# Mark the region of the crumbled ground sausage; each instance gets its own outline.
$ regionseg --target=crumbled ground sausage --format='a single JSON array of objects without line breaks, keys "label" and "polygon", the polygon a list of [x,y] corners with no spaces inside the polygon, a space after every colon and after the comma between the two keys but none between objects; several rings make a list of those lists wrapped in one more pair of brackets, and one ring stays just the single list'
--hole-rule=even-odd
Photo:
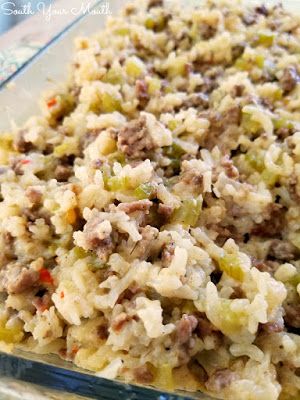
[{"label": "crumbled ground sausage", "polygon": [[252,263],[253,267],[257,268],[259,271],[263,272],[274,273],[274,272],[276,269],[277,263],[267,260],[266,261],[258,260],[253,257],[252,258]]},{"label": "crumbled ground sausage", "polygon": [[13,294],[19,294],[27,290],[32,288],[36,284],[39,279],[39,274],[37,271],[23,267],[19,272],[17,276],[7,282],[7,289],[8,293]]},{"label": "crumbled ground sausage", "polygon": [[51,302],[51,297],[49,293],[45,293],[42,297],[35,297],[32,302],[32,303],[39,312],[42,312],[48,309],[49,309]]},{"label": "crumbled ground sausage", "polygon": [[200,314],[202,315],[197,315],[198,324],[197,329],[197,333],[199,337],[203,338],[207,336],[211,336],[214,333],[218,331],[218,330],[207,318],[205,314]]},{"label": "crumbled ground sausage", "polygon": [[25,129],[21,129],[17,134],[14,142],[14,146],[17,151],[21,153],[26,153],[33,149],[33,144],[30,142],[26,141],[24,136],[27,132],[27,130]]},{"label": "crumbled ground sausage", "polygon": [[164,222],[168,221],[173,212],[174,208],[171,206],[161,203],[159,203],[157,213],[163,216]]},{"label": "crumbled ground sausage", "polygon": [[126,323],[132,320],[132,317],[131,317],[124,312],[121,312],[111,323],[111,329],[116,332],[120,332]]},{"label": "crumbled ground sausage", "polygon": [[294,66],[290,66],[290,67],[285,68],[283,72],[283,76],[281,77],[280,82],[282,88],[285,93],[288,93],[292,91],[300,80],[300,77],[295,67]]},{"label": "crumbled ground sausage", "polygon": [[256,7],[255,10],[257,13],[267,17],[269,14],[269,12],[266,6],[262,4],[262,5]]},{"label": "crumbled ground sausage", "polygon": [[144,366],[139,366],[133,369],[133,373],[135,380],[139,383],[146,384],[148,384],[152,383],[154,379],[154,375],[153,374],[150,370],[147,365],[142,365]]},{"label": "crumbled ground sausage", "polygon": [[285,323],[289,326],[295,328],[300,328],[300,304],[286,304],[284,307],[285,312],[284,319]]},{"label": "crumbled ground sausage", "polygon": [[104,221],[98,217],[94,217],[85,224],[84,229],[85,238],[87,245],[89,249],[95,251],[100,260],[104,262],[108,259],[109,255],[112,253],[114,246],[110,233],[103,232],[103,234],[99,235],[98,228],[99,224]]},{"label": "crumbled ground sausage", "polygon": [[172,241],[163,246],[162,250],[161,259],[163,267],[165,267],[169,266],[174,256],[175,250],[175,243]]},{"label": "crumbled ground sausage", "polygon": [[143,80],[138,80],[137,79],[135,88],[137,97],[140,101],[144,102],[149,100],[149,94],[147,89],[147,83]]},{"label": "crumbled ground sausage", "polygon": [[209,100],[207,95],[203,93],[194,93],[190,95],[189,95],[186,100],[185,99],[181,107],[187,108],[194,107],[202,109],[206,109],[209,105]]},{"label": "crumbled ground sausage", "polygon": [[64,165],[58,165],[55,169],[54,175],[58,182],[66,182],[72,175],[72,167]]},{"label": "crumbled ground sausage", "polygon": [[191,315],[184,314],[178,324],[176,328],[176,338],[177,342],[181,345],[186,343],[188,342],[197,326],[198,322],[197,318],[195,316]]},{"label": "crumbled ground sausage", "polygon": [[105,325],[99,325],[97,328],[97,336],[102,340],[106,340],[108,338],[109,334],[108,330],[108,326],[104,324]]},{"label": "crumbled ground sausage", "polygon": [[41,201],[43,196],[41,191],[32,187],[28,187],[26,190],[25,194],[30,201],[31,203],[35,204],[39,204]]},{"label": "crumbled ground sausage", "polygon": [[152,205],[152,202],[146,199],[146,200],[135,201],[127,203],[120,203],[117,208],[122,211],[123,211],[127,214],[129,214],[137,211],[141,211],[147,214],[149,213],[149,210]]},{"label": "crumbled ground sausage", "polygon": [[196,169],[192,168],[191,169],[187,169],[187,170],[183,172],[181,181],[186,184],[195,186],[197,188],[201,188],[203,181],[203,174]]},{"label": "crumbled ground sausage", "polygon": [[163,0],[149,0],[148,3],[148,9],[155,7],[162,7],[163,5]]},{"label": "crumbled ground sausage", "polygon": [[286,241],[274,239],[271,243],[270,246],[269,250],[268,255],[275,258],[276,259],[284,261],[289,261],[295,259],[297,249],[290,243]]},{"label": "crumbled ground sausage", "polygon": [[130,255],[132,259],[133,258],[137,258],[146,260],[151,253],[152,249],[153,240],[157,237],[158,233],[157,229],[149,225],[146,226],[139,229],[142,236],[142,238],[135,246]]},{"label": "crumbled ground sausage", "polygon": [[218,392],[228,386],[234,381],[236,377],[235,373],[228,369],[220,369],[222,370],[218,370],[211,375],[205,384],[205,385],[207,389],[208,390],[212,392]]},{"label": "crumbled ground sausage", "polygon": [[270,211],[267,219],[261,223],[256,225],[253,229],[251,233],[258,236],[265,237],[274,237],[278,235],[282,232],[284,225],[284,219],[285,211],[280,204],[274,203],[270,205]]},{"label": "crumbled ground sausage", "polygon": [[261,326],[264,331],[268,333],[282,332],[284,329],[284,320],[281,318],[279,318],[279,319],[273,322],[269,322],[265,324],[262,324]]},{"label": "crumbled ground sausage", "polygon": [[120,151],[130,158],[137,158],[144,159],[149,151],[154,150],[155,146],[146,126],[146,119],[143,115],[137,119],[131,121],[126,125],[120,129],[118,136],[117,144]]},{"label": "crumbled ground sausage", "polygon": [[226,173],[229,178],[236,179],[239,175],[239,173],[238,169],[234,166],[233,162],[229,157],[228,155],[227,155],[222,158],[221,165],[225,170]]}]

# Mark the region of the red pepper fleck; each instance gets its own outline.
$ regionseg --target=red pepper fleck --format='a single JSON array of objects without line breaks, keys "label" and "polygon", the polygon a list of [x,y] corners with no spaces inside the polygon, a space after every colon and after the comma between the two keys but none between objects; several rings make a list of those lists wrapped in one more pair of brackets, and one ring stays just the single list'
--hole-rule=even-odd
[{"label": "red pepper fleck", "polygon": [[25,165],[30,163],[32,161],[29,159],[23,159],[19,161],[21,162],[21,164]]},{"label": "red pepper fleck", "polygon": [[65,296],[63,291],[61,292],[60,293],[60,298],[63,299],[64,297]]},{"label": "red pepper fleck", "polygon": [[72,355],[74,355],[79,351],[79,347],[75,345],[75,346],[72,347]]},{"label": "red pepper fleck", "polygon": [[41,282],[46,283],[53,285],[54,281],[53,282],[53,278],[50,273],[47,269],[42,268],[39,272],[40,276],[40,280]]},{"label": "red pepper fleck", "polygon": [[52,99],[48,100],[47,104],[48,108],[50,108],[56,105],[57,104],[57,100],[54,98],[50,98]]}]

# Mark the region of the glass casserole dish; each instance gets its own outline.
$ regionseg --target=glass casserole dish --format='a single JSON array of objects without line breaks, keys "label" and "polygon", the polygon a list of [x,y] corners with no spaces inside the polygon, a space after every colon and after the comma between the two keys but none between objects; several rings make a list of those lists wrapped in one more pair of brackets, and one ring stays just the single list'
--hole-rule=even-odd
[{"label": "glass casserole dish", "polygon": [[[39,385],[52,389],[73,393],[93,398],[113,399],[123,397],[133,399],[186,399],[191,398],[208,399],[207,395],[186,393],[170,394],[162,393],[156,389],[143,388],[139,386],[125,384],[121,382],[106,380],[88,373],[77,368],[52,356],[37,356],[20,352],[13,354],[2,353],[0,357],[0,371],[5,388],[11,388],[12,382],[9,377]],[[3,85],[3,89],[0,94],[2,117],[0,124],[0,130],[6,129],[13,119],[18,123],[35,112],[35,100],[44,88],[51,85],[51,81],[61,80],[61,65],[65,65],[70,58],[68,51],[72,48],[71,43],[74,37],[82,33],[88,34],[101,29],[101,25],[104,21],[103,17],[99,25],[99,17],[92,15],[87,15],[79,20],[65,31],[50,46],[46,46],[24,69]],[[114,13],[119,8],[122,2],[112,1],[111,8]],[[23,103],[26,107],[15,108],[16,93],[19,101]],[[53,58],[61,60],[55,66],[50,63]],[[286,2],[285,6],[289,5],[295,9],[295,2]],[[62,395],[54,392],[53,397]],[[51,64],[51,70],[48,69]]]}]

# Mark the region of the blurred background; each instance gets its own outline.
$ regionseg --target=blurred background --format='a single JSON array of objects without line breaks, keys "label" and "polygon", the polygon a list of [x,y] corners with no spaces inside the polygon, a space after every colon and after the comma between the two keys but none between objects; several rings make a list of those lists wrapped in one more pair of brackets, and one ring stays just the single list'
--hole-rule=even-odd
[{"label": "blurred background", "polygon": [[[9,0],[11,1],[4,0],[0,0],[0,35],[11,28],[18,23],[31,16],[29,15],[17,15],[17,11],[24,10],[23,6],[28,9],[30,3],[30,9],[34,12],[36,12],[39,3],[44,3],[46,8],[47,7],[56,0]],[[72,2],[72,0],[69,1]],[[10,10],[9,11],[4,10]]]}]

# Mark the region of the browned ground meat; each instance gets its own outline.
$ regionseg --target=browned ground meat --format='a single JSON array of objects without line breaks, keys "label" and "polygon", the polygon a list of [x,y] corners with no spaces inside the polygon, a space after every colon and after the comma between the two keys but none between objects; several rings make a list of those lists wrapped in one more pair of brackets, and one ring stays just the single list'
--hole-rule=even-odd
[{"label": "browned ground meat", "polygon": [[169,266],[174,256],[175,250],[175,243],[172,241],[163,246],[162,251],[161,257],[162,265],[165,267]]},{"label": "browned ground meat", "polygon": [[246,298],[245,293],[243,290],[240,286],[237,286],[233,288],[233,292],[230,296],[230,300],[231,299]]},{"label": "browned ground meat", "polygon": [[33,144],[30,142],[26,141],[24,136],[27,132],[27,130],[25,129],[23,129],[18,132],[14,141],[14,147],[17,151],[21,153],[26,153],[33,149]]},{"label": "browned ground meat", "polygon": [[196,188],[194,189],[201,189],[203,181],[203,175],[196,169],[188,169],[187,171],[183,172],[181,180],[184,183],[188,185],[192,185]]},{"label": "browned ground meat", "polygon": [[277,262],[268,260],[262,261],[263,260],[258,260],[253,257],[251,257],[252,261],[252,265],[262,272],[274,273],[274,272],[279,265]]},{"label": "browned ground meat", "polygon": [[202,38],[206,40],[210,39],[211,38],[215,35],[217,30],[216,27],[210,25],[205,23],[201,23],[200,26],[200,33]]},{"label": "browned ground meat", "polygon": [[261,326],[264,331],[268,333],[278,332],[282,332],[284,329],[284,320],[281,318],[273,322],[269,322],[265,324],[262,324]]},{"label": "browned ground meat", "polygon": [[72,174],[72,167],[63,165],[58,165],[55,169],[54,175],[58,182],[63,182],[68,181],[68,180]]},{"label": "browned ground meat", "polygon": [[163,6],[163,0],[149,0],[148,3],[148,9],[155,7],[159,7]]},{"label": "browned ground meat", "polygon": [[284,261],[289,261],[295,259],[297,250],[292,244],[286,241],[275,239],[271,242],[269,250],[268,255],[275,258],[276,259]]},{"label": "browned ground meat", "polygon": [[106,340],[108,337],[109,336],[108,327],[107,325],[103,324],[104,325],[99,325],[97,328],[97,336],[102,340]]},{"label": "browned ground meat", "polygon": [[50,309],[49,308],[51,304],[51,296],[49,293],[45,293],[42,297],[35,297],[32,302],[32,303],[39,312],[42,312],[48,309]]},{"label": "browned ground meat", "polygon": [[244,85],[235,85],[230,94],[231,94],[231,96],[235,98],[236,97],[241,97],[243,94],[245,87]]},{"label": "browned ground meat", "polygon": [[284,306],[285,313],[284,320],[287,325],[294,328],[300,328],[300,304],[288,304]]},{"label": "browned ground meat", "polygon": [[153,382],[154,378],[154,376],[147,365],[142,365],[144,366],[139,366],[135,368],[134,367],[133,373],[135,380],[139,383],[145,384],[149,384]]},{"label": "browned ground meat", "polygon": [[206,382],[205,385],[207,389],[208,390],[212,392],[217,392],[223,389],[231,384],[236,378],[236,374],[230,370],[228,369],[221,369],[212,374]]},{"label": "browned ground meat", "polygon": [[28,187],[26,190],[25,194],[30,201],[31,203],[35,204],[39,204],[41,201],[43,196],[41,191],[32,187]]},{"label": "browned ground meat", "polygon": [[7,292],[11,294],[19,294],[27,290],[32,288],[36,284],[39,279],[39,274],[37,271],[23,267],[19,272],[17,276],[8,280],[6,288],[7,288]]},{"label": "browned ground meat", "polygon": [[234,166],[233,162],[227,154],[226,156],[224,156],[221,162],[221,166],[224,168],[226,173],[229,178],[233,178],[234,179],[238,177],[239,176],[239,172],[237,168]]},{"label": "browned ground meat", "polygon": [[270,211],[268,216],[266,220],[264,220],[261,224],[257,224],[253,229],[251,233],[258,236],[265,237],[275,237],[281,234],[284,227],[285,219],[284,220],[285,211],[280,204],[274,203],[270,205]]},{"label": "browned ground meat", "polygon": [[147,83],[143,80],[137,80],[136,83],[135,88],[137,97],[144,105],[144,102],[149,100],[149,97]]},{"label": "browned ground meat", "polygon": [[120,151],[130,158],[137,158],[144,159],[149,151],[154,150],[155,146],[146,126],[146,119],[143,115],[137,119],[131,121],[126,125],[120,129],[118,136],[117,144]]},{"label": "browned ground meat", "polygon": [[173,212],[174,208],[171,206],[165,204],[159,203],[157,213],[163,216],[164,222],[168,221]]},{"label": "browned ground meat", "polygon": [[148,200],[138,200],[140,201],[135,201],[128,203],[120,203],[117,208],[122,211],[123,211],[127,214],[129,214],[137,211],[141,211],[147,214],[149,213],[149,210],[152,205],[152,202]]},{"label": "browned ground meat", "polygon": [[199,337],[203,338],[206,336],[211,336],[214,332],[218,332],[218,330],[207,318],[205,314],[204,314],[199,315],[201,316],[197,315],[198,324],[197,329],[197,333]]},{"label": "browned ground meat", "polygon": [[152,249],[152,245],[154,240],[157,236],[159,231],[155,228],[149,225],[146,226],[139,229],[142,236],[142,239],[138,242],[137,243],[131,253],[131,257],[133,258],[137,258],[146,260],[151,253]]},{"label": "browned ground meat", "polygon": [[269,12],[266,6],[262,4],[262,5],[256,7],[255,10],[257,13],[262,15],[266,17],[269,15]]},{"label": "browned ground meat", "polygon": [[187,108],[194,107],[202,109],[206,109],[209,105],[209,102],[208,97],[206,94],[202,93],[194,93],[190,95],[189,95],[186,100],[185,99],[181,107]]},{"label": "browned ground meat", "polygon": [[98,231],[97,233],[97,228],[99,224],[103,221],[100,217],[94,217],[85,224],[84,229],[85,239],[89,249],[95,251],[97,255],[101,261],[106,262],[109,256],[113,252],[114,245],[110,234],[105,234],[104,237],[100,237]]},{"label": "browned ground meat", "polygon": [[111,325],[111,329],[116,332],[120,332],[126,323],[132,320],[132,317],[131,317],[124,312],[122,312],[112,320]]},{"label": "browned ground meat", "polygon": [[288,93],[292,91],[296,86],[300,79],[296,67],[292,66],[291,66],[284,69],[283,75],[280,80],[280,82],[281,86],[285,93]]},{"label": "browned ground meat", "polygon": [[241,117],[241,108],[238,106],[234,106],[228,110],[223,115],[218,112],[210,112],[203,116],[209,119],[210,123],[209,131],[206,138],[205,142],[205,146],[210,150],[215,146],[219,144],[220,136],[224,134],[228,129],[232,125],[239,125]]},{"label": "browned ground meat", "polygon": [[190,315],[184,314],[181,319],[177,325],[176,330],[176,341],[181,345],[182,345],[188,342],[197,326],[198,322],[197,318],[193,315]]}]

